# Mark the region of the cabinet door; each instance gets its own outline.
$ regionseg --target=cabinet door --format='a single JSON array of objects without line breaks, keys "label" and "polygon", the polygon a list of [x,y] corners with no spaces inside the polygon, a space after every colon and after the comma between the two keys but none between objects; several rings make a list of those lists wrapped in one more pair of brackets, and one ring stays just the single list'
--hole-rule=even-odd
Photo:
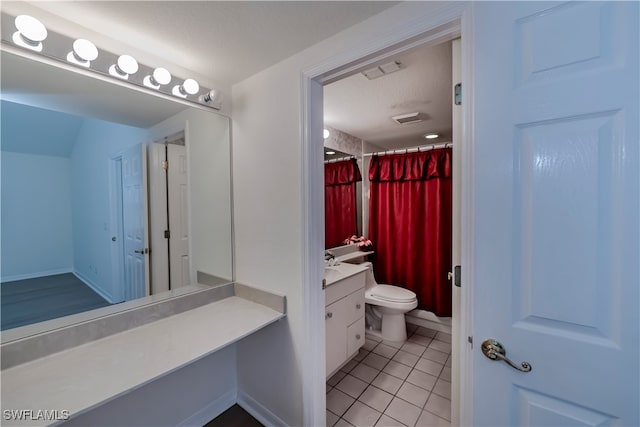
[{"label": "cabinet door", "polygon": [[326,348],[326,375],[329,376],[344,362],[347,356],[347,352],[346,309],[345,299],[342,299],[326,307],[325,316]]},{"label": "cabinet door", "polygon": [[365,342],[365,319],[366,318],[362,317],[353,323],[347,328],[347,357],[354,355]]},{"label": "cabinet door", "polygon": [[345,302],[347,309],[347,314],[346,325],[350,325],[358,319],[364,316],[365,302],[365,293],[364,288],[360,288],[355,292],[352,293],[345,298]]}]

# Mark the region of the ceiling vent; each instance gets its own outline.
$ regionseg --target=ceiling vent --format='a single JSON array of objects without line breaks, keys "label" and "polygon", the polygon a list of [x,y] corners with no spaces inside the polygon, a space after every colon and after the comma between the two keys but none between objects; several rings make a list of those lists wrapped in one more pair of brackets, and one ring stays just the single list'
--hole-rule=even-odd
[{"label": "ceiling vent", "polygon": [[388,63],[383,64],[364,71],[361,73],[370,80],[372,80],[394,72],[399,70],[402,68],[402,64],[397,61],[393,61]]},{"label": "ceiling vent", "polygon": [[420,122],[424,121],[424,116],[422,113],[418,112],[414,112],[414,113],[403,114],[401,115],[393,116],[392,119],[399,124],[403,125],[408,124]]}]

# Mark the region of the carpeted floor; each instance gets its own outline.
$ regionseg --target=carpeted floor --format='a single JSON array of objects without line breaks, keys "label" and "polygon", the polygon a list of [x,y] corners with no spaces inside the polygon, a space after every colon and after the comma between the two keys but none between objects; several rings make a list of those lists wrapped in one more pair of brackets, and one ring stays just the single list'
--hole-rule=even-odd
[{"label": "carpeted floor", "polygon": [[1,330],[4,330],[39,322],[111,305],[71,273],[62,274],[30,279],[1,283],[0,288]]}]

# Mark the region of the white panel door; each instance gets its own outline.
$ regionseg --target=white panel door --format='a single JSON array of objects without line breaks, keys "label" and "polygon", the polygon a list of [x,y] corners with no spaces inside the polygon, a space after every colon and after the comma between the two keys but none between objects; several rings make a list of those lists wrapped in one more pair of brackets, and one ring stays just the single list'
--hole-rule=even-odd
[{"label": "white panel door", "polygon": [[[473,425],[510,426],[640,426],[639,315],[639,168],[639,2],[479,2],[472,5],[474,70],[473,114],[474,198],[473,204],[474,260],[469,276],[473,279]],[[529,373],[520,372],[501,361],[492,361],[481,353],[481,343],[490,338],[500,341],[515,364],[527,361],[533,366]]]},{"label": "white panel door", "polygon": [[167,157],[169,165],[168,172],[168,201],[170,238],[169,243],[171,282],[172,289],[190,284],[188,220],[189,216],[188,207],[187,172],[186,149],[183,145],[167,144]]},{"label": "white panel door", "polygon": [[122,154],[122,173],[123,221],[125,260],[125,289],[124,296],[126,300],[136,299],[147,295],[149,275],[148,250],[147,199],[146,152],[144,144],[139,144],[129,149]]},{"label": "white panel door", "polygon": [[169,245],[168,240],[165,236],[165,232],[168,228],[167,195],[167,174],[163,166],[167,158],[165,145],[161,143],[149,143],[148,148],[148,170],[149,216],[149,247],[151,251],[149,259],[150,263],[150,275],[151,293],[155,295],[169,290]]}]

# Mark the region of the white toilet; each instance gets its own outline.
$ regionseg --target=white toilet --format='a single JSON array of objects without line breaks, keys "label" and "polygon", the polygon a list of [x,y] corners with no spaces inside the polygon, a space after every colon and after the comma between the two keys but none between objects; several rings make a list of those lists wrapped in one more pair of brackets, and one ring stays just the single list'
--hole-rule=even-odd
[{"label": "white toilet", "polygon": [[405,313],[409,312],[417,307],[417,298],[415,293],[409,290],[400,287],[383,284],[377,284],[374,276],[372,263],[366,262],[362,264],[368,267],[366,274],[365,291],[365,303],[371,306],[368,315],[381,316],[381,324],[380,331],[372,330],[369,331],[379,333],[382,339],[392,341],[405,341],[407,338],[406,332]]}]

